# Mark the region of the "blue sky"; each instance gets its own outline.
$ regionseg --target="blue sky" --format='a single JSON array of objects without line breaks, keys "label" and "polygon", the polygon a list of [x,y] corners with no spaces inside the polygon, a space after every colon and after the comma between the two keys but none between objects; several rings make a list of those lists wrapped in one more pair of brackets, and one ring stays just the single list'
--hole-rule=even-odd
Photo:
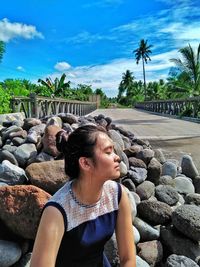
[{"label": "blue sky", "polygon": [[118,88],[123,73],[128,69],[133,72],[136,80],[142,79],[142,64],[136,65],[133,51],[138,47],[139,41],[143,38],[153,45],[152,50],[151,61],[146,66],[147,81],[166,79],[170,68],[174,64],[169,61],[170,58],[179,57],[178,49],[185,46],[189,43],[195,48],[200,41],[200,9],[199,0],[96,0],[90,1],[79,0],[73,1],[57,0],[8,0],[1,3],[0,14],[0,39],[6,43],[6,51],[0,66],[0,81],[9,78],[27,79],[33,82],[37,83],[38,78],[54,77],[60,77],[63,73],[67,73],[67,78],[75,86],[80,83],[90,85],[94,88],[102,88],[107,96],[117,96]]}]

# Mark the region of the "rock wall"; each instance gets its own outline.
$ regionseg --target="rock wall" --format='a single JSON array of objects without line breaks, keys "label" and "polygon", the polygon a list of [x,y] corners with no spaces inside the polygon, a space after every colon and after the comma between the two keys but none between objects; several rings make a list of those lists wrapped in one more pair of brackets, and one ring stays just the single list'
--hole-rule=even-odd
[{"label": "rock wall", "polygon": [[[0,126],[0,258],[0,266],[29,267],[32,248],[42,209],[47,200],[69,179],[64,172],[64,162],[55,145],[55,135],[61,129],[71,132],[78,127],[87,124],[99,124],[107,129],[114,144],[115,151],[121,158],[120,168],[121,174],[119,182],[125,186],[130,200],[132,212],[132,218],[137,254],[137,267],[144,266],[200,266],[200,176],[190,155],[184,155],[180,164],[174,159],[167,160],[160,149],[153,150],[149,142],[138,139],[130,132],[114,124],[111,118],[102,115],[94,116],[78,117],[68,113],[62,113],[57,116],[47,117],[41,120],[32,118],[26,119],[23,116],[9,120],[3,120]],[[106,245],[105,251],[113,267],[119,265],[115,235]]]}]

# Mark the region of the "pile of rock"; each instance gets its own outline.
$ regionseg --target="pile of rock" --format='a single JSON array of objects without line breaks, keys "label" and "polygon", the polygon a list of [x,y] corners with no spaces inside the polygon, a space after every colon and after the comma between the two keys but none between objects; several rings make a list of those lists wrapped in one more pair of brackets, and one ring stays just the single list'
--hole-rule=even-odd
[{"label": "pile of rock", "polygon": [[[42,208],[51,195],[57,191],[68,179],[64,171],[64,162],[55,146],[55,134],[62,129],[70,133],[76,128],[86,124],[99,124],[107,129],[114,143],[116,153],[120,156],[121,160],[120,166],[121,174],[120,182],[126,187],[131,203],[133,224],[137,254],[137,267],[156,266],[200,266],[200,177],[191,157],[187,155],[183,156],[180,163],[174,159],[166,160],[161,150],[153,150],[149,142],[138,139],[130,132],[112,123],[112,119],[102,115],[94,116],[78,117],[68,113],[55,115],[41,120],[32,118],[8,121],[4,121],[0,127],[0,240],[0,266],[5,267],[11,266],[20,267],[29,267],[31,252],[39,221]],[[106,245],[105,250],[113,267],[118,265],[118,259],[115,236]]]}]

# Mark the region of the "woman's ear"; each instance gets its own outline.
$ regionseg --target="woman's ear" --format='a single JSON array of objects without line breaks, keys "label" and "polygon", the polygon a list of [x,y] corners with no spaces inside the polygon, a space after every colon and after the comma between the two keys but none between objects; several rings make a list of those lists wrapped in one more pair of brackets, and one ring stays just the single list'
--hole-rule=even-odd
[{"label": "woman's ear", "polygon": [[86,157],[80,157],[79,160],[79,165],[81,169],[87,171],[91,169],[92,163],[90,159]]}]

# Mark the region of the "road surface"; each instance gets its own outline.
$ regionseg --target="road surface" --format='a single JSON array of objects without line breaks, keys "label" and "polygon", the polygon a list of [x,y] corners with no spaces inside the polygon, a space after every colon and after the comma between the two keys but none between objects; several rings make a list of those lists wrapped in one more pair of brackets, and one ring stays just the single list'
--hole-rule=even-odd
[{"label": "road surface", "polygon": [[174,158],[180,161],[183,155],[187,154],[191,155],[194,161],[199,172],[200,172],[200,124],[182,120],[170,118],[152,114],[134,109],[98,109],[93,112],[90,115],[94,116],[100,114],[111,117],[113,121],[117,126],[121,126],[125,129],[131,131],[137,137],[144,140],[148,140],[153,148],[161,148],[166,158]]}]

